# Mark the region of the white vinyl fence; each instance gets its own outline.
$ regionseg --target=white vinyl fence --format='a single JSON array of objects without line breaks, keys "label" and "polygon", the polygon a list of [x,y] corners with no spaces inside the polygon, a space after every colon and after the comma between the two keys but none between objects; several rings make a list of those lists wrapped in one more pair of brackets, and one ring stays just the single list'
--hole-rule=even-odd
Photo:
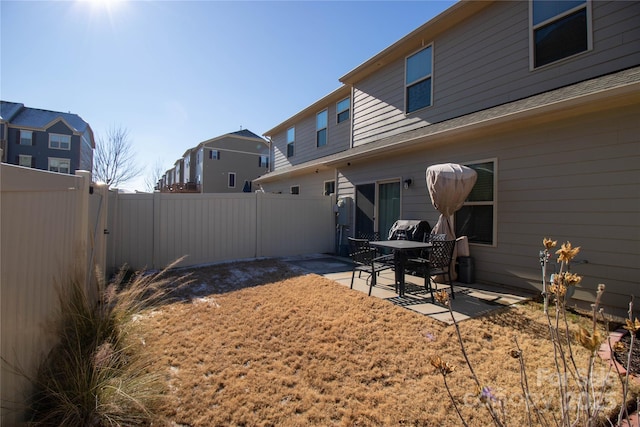
[{"label": "white vinyl fence", "polygon": [[181,266],[205,264],[251,258],[288,256],[304,254],[333,252],[335,239],[334,197],[306,197],[299,195],[268,194],[259,192],[254,193],[220,194],[170,194],[166,193],[140,194],[111,193],[109,202],[108,245],[107,265],[110,273],[125,265],[134,270],[145,269],[161,269],[182,256],[186,256]]},{"label": "white vinyl fence", "polygon": [[0,425],[17,425],[22,418],[31,384],[16,369],[34,377],[39,364],[55,342],[48,326],[59,310],[57,286],[65,286],[74,275],[84,282],[90,295],[96,297],[96,271],[111,274],[125,264],[136,270],[147,268],[160,269],[186,254],[182,266],[255,258],[333,252],[335,231],[334,198],[255,193],[229,194],[121,194],[93,184],[89,172],[66,175],[0,163],[0,264],[1,348],[2,362],[0,396],[2,406]]},{"label": "white vinyl fence", "polygon": [[107,188],[92,186],[89,172],[79,172],[76,176],[53,173],[0,163],[0,268],[1,346],[2,362],[0,396],[2,407],[0,425],[16,425],[20,419],[30,384],[17,370],[33,376],[39,364],[54,342],[48,326],[59,309],[57,287],[66,285],[73,276],[83,281],[91,295],[95,296],[95,277],[92,266],[97,265],[104,271],[105,243],[100,229],[98,234],[96,225],[104,223],[106,215],[102,202],[106,202]]}]

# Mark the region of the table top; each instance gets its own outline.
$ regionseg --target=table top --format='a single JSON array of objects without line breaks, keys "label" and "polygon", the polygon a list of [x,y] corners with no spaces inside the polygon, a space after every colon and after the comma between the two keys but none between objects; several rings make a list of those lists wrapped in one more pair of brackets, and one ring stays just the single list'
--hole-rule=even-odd
[{"label": "table top", "polygon": [[398,250],[423,249],[431,247],[432,243],[428,242],[424,242],[407,240],[384,240],[380,241],[371,241],[368,243],[372,246],[383,247]]}]

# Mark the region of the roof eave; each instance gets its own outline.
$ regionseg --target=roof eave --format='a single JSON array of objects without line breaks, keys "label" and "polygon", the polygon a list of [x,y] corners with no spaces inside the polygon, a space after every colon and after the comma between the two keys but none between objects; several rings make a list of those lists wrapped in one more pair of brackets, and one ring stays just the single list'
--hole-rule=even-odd
[{"label": "roof eave", "polygon": [[340,86],[340,87],[289,118],[263,134],[264,137],[269,138],[291,126],[303,118],[316,113],[322,108],[324,108],[331,103],[337,102],[350,95],[351,91],[350,87],[345,85]]},{"label": "roof eave", "polygon": [[398,41],[377,54],[340,78],[339,81],[347,85],[352,85],[378,70],[382,67],[414,51],[422,46],[426,46],[432,42],[437,35],[454,26],[495,2],[495,0],[461,0],[424,24]]},{"label": "roof eave", "polygon": [[[458,126],[426,134],[417,132],[415,136],[390,137],[390,142],[379,140],[344,151],[331,156],[269,173],[255,180],[258,184],[275,181],[285,176],[298,176],[318,170],[332,169],[345,166],[355,161],[371,160],[386,156],[391,152],[395,155],[420,149],[457,137],[468,135],[478,135],[526,126],[550,120],[558,120],[569,117],[637,104],[640,97],[640,80],[630,83],[560,100],[497,115],[487,119],[480,119]],[[423,129],[429,129],[436,125],[430,125]]]}]

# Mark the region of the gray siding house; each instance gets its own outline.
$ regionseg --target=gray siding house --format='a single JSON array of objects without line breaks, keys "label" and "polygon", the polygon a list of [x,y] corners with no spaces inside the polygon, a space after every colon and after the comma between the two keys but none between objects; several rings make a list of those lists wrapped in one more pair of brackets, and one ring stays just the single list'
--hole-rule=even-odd
[{"label": "gray siding house", "polygon": [[164,185],[161,191],[166,192],[232,193],[252,191],[252,181],[259,176],[269,170],[269,145],[265,139],[248,130],[244,129],[204,141],[184,153],[183,157],[176,162],[173,167],[165,173]]},{"label": "gray siding house", "polygon": [[[468,235],[477,281],[537,291],[541,289],[538,255],[544,236],[581,246],[580,261],[571,268],[585,277],[572,296],[577,304],[592,302],[597,284],[606,283],[605,305],[625,309],[630,295],[640,293],[640,105],[640,2],[590,1],[561,2],[532,0],[527,2],[461,1],[339,79],[350,90],[351,108],[348,142],[333,153],[303,158],[300,163],[275,161],[273,170],[257,180],[265,191],[278,191],[300,182],[299,192],[320,187],[327,176],[335,176],[336,195],[350,206],[346,228],[348,236],[376,230],[384,236],[395,219],[424,219],[434,225],[438,217],[427,193],[425,171],[431,165],[450,162],[465,164],[477,170],[479,179],[464,207],[453,218],[457,235]],[[303,126],[323,104],[322,100],[270,131],[277,160],[288,128]],[[307,148],[296,146],[303,154],[314,150],[312,138]]]},{"label": "gray siding house", "polygon": [[320,160],[349,149],[351,145],[351,87],[344,85],[264,134],[271,142],[271,155],[273,159],[273,166],[270,173],[261,177],[257,182],[270,192],[312,195],[327,195],[335,193],[336,173],[335,167],[325,167]]},{"label": "gray siding house", "polygon": [[22,104],[4,101],[0,101],[0,146],[3,162],[61,173],[73,174],[77,170],[84,170],[91,171],[93,162],[93,152],[95,144],[93,132],[89,124],[76,114],[66,113],[26,107]]}]

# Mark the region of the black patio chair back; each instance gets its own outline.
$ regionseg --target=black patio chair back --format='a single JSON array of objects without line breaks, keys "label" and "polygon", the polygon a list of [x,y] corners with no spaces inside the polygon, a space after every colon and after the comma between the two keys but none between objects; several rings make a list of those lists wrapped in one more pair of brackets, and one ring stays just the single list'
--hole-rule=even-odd
[{"label": "black patio chair back", "polygon": [[381,258],[377,256],[377,251],[369,245],[369,240],[349,237],[348,239],[349,245],[349,253],[354,265],[350,287],[353,288],[353,286],[356,270],[361,278],[362,271],[370,275],[367,279],[369,285],[369,295],[371,295],[372,288],[376,285],[376,278],[380,272],[393,268],[393,266]]},{"label": "black patio chair back", "polygon": [[450,286],[452,298],[455,298],[453,287],[451,270],[453,262],[453,256],[456,240],[434,240],[430,249],[428,267],[429,273],[429,277],[442,276],[446,283]]},{"label": "black patio chair back", "polygon": [[455,240],[446,240],[446,234],[430,234],[424,236],[424,241],[433,244],[430,248],[422,250],[419,256],[410,258],[407,262],[407,269],[424,278],[424,287],[427,292],[430,292],[432,301],[435,302],[433,291],[432,276],[443,276],[451,288],[452,299],[454,297],[451,279],[450,266],[453,253],[453,249],[455,246]]},{"label": "black patio chair back", "polygon": [[380,233],[378,232],[359,232],[357,238],[361,239],[365,239],[369,241],[377,241],[381,240],[380,237]]}]

